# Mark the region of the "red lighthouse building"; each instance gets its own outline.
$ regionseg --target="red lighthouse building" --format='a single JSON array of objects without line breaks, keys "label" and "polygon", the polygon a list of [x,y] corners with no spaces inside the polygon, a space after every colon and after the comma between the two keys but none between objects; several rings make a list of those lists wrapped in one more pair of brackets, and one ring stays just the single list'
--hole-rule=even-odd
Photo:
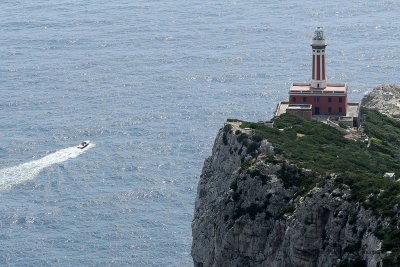
[{"label": "red lighthouse building", "polygon": [[277,106],[275,116],[279,116],[284,113],[289,113],[309,120],[314,119],[324,121],[328,123],[343,123],[350,127],[358,127],[359,121],[359,103],[349,103],[347,93],[348,89],[346,84],[336,83],[328,83],[326,73],[326,49],[327,45],[322,27],[317,27],[311,42],[312,54],[312,66],[311,81],[308,83],[292,83],[289,92],[289,101],[280,102]]},{"label": "red lighthouse building", "polygon": [[312,49],[312,78],[310,83],[292,83],[289,93],[289,105],[307,105],[311,106],[312,115],[329,115],[346,116],[347,110],[347,84],[341,84],[327,83],[326,72],[326,59],[325,54],[327,45],[322,28],[320,26],[315,30],[311,45]]}]

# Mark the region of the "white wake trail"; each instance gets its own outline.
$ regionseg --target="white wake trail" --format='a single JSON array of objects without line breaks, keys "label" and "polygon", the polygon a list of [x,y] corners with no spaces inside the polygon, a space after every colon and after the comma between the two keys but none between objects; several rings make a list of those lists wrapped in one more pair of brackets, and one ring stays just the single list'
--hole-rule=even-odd
[{"label": "white wake trail", "polygon": [[94,144],[90,144],[84,149],[80,149],[75,146],[59,150],[55,152],[45,156],[43,158],[25,163],[16,166],[5,168],[0,170],[0,191],[3,191],[9,189],[15,185],[23,183],[30,180],[34,178],[44,169],[54,164],[60,163],[66,161],[70,159],[75,158],[84,153],[89,149],[95,146]]}]

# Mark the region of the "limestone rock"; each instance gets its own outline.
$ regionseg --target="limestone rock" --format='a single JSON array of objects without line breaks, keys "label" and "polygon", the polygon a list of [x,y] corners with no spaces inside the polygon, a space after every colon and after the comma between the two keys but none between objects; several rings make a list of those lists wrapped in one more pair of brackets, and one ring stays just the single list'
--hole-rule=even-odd
[{"label": "limestone rock", "polygon": [[[298,195],[296,186],[286,188],[280,176],[281,164],[271,159],[273,145],[263,140],[257,150],[262,154],[248,155],[245,143],[237,141],[239,134],[245,132],[251,137],[251,130],[239,129],[239,123],[230,123],[218,132],[211,155],[205,162],[198,186],[192,229],[193,240],[191,253],[195,267],[216,266],[300,266],[334,266],[340,263],[359,259],[365,261],[369,267],[377,267],[385,256],[380,251],[381,241],[373,234],[379,224],[379,219],[359,204],[349,201],[350,189],[345,186],[339,188],[335,187],[335,178],[333,174],[325,183],[315,187],[304,195]],[[300,170],[306,176],[312,175],[312,170]]]},{"label": "limestone rock", "polygon": [[384,84],[377,87],[363,97],[361,104],[364,107],[378,110],[379,111],[384,114],[391,116],[395,118],[400,118],[400,87],[397,85]]}]

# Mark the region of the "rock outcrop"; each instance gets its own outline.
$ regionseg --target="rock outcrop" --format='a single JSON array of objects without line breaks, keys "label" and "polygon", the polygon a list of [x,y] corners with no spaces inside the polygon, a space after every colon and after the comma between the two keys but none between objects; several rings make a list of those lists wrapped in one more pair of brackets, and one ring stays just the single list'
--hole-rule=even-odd
[{"label": "rock outcrop", "polygon": [[384,114],[391,116],[395,118],[400,118],[400,87],[397,85],[384,84],[377,87],[372,91],[365,95],[362,100],[361,105],[364,107],[374,109],[379,111]]},{"label": "rock outcrop", "polygon": [[380,266],[384,255],[380,250],[381,242],[374,234],[381,219],[376,218],[371,211],[364,209],[362,205],[350,200],[350,190],[346,185],[337,186],[335,174],[327,174],[314,188],[305,191],[297,185],[290,184],[290,176],[305,179],[316,175],[312,170],[300,169],[288,162],[276,160],[273,155],[273,145],[266,140],[252,140],[252,129],[241,129],[238,122],[229,122],[218,132],[211,155],[205,162],[198,186],[194,218],[192,223],[193,241],[191,252],[195,267],[221,266],[345,266],[349,263],[373,267]]},{"label": "rock outcrop", "polygon": [[[400,266],[399,244],[400,238],[400,218],[398,200],[397,182],[371,188],[363,198],[355,197],[360,188],[351,183],[342,182],[339,174],[326,172],[322,175],[313,170],[300,168],[284,156],[279,146],[274,147],[265,137],[261,138],[253,129],[240,127],[241,122],[230,121],[218,132],[211,155],[205,162],[198,186],[194,218],[192,223],[193,241],[191,253],[195,267],[222,266],[364,266],[372,267],[383,266]],[[374,129],[369,121],[368,132],[375,131],[374,143],[366,157],[377,157],[381,160],[380,169],[387,164],[398,170],[398,133],[399,123],[380,117],[375,123],[391,134],[384,134],[381,129]],[[400,87],[395,85],[381,85],[365,96],[362,101],[362,107],[373,109],[395,118],[400,118]],[[377,118],[375,113],[366,110],[362,120]],[[292,138],[304,138],[304,133],[294,132]],[[390,123],[389,129],[379,123],[384,120]],[[318,159],[310,159],[315,163],[307,166],[318,166]],[[356,181],[365,181],[363,176],[356,176]],[[287,125],[288,132],[294,129],[291,125]],[[377,166],[370,166],[369,170],[374,171]],[[368,172],[360,175],[369,176]],[[360,154],[364,151],[361,145]],[[316,149],[321,149],[318,143]],[[303,160],[303,155],[297,158]],[[367,181],[363,186],[369,186]],[[361,165],[365,163],[357,161]]]}]

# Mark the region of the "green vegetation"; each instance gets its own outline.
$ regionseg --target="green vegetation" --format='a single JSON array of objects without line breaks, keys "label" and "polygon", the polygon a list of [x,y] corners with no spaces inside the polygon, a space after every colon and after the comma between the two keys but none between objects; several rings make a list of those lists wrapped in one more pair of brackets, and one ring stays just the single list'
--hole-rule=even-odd
[{"label": "green vegetation", "polygon": [[227,124],[223,127],[225,128],[223,129],[225,133],[227,133],[231,131],[232,129],[232,125],[231,124]]},{"label": "green vegetation", "polygon": [[227,135],[224,131],[223,136],[224,137],[222,137],[224,145],[228,145],[228,142]]},{"label": "green vegetation", "polygon": [[237,139],[239,141],[237,142],[243,143],[247,143],[248,139],[248,135],[245,133],[240,133]]},{"label": "green vegetation", "polygon": [[385,257],[382,262],[384,267],[396,267],[400,266],[400,260],[399,251],[395,251],[395,252]]},{"label": "green vegetation", "polygon": [[232,133],[232,125],[228,124],[226,124],[223,129],[223,141],[224,145],[228,145],[227,133]]},{"label": "green vegetation", "polygon": [[339,126],[344,129],[348,129],[348,127],[345,123],[341,122],[340,121]]},{"label": "green vegetation", "polygon": [[260,213],[265,212],[265,219],[268,219],[271,215],[267,210],[269,204],[269,200],[268,196],[264,203],[263,203],[259,205],[254,203],[250,204],[250,206],[245,208],[240,207],[240,206],[235,209],[234,213],[232,218],[235,220],[242,216],[246,214],[248,214],[252,220],[255,220],[257,214]]},{"label": "green vegetation", "polygon": [[[384,217],[393,217],[398,211],[394,208],[400,201],[400,183],[383,177],[384,173],[393,172],[400,176],[400,122],[373,110],[363,109],[364,131],[369,137],[371,144],[369,148],[362,140],[356,141],[345,139],[342,132],[325,124],[314,121],[306,121],[300,118],[286,114],[275,119],[274,129],[258,123],[242,122],[241,128],[253,128],[258,143],[261,139],[266,139],[274,145],[275,156],[272,160],[276,161],[280,159],[283,167],[279,175],[286,187],[296,186],[304,192],[312,188],[315,184],[323,182],[323,178],[333,174],[337,175],[336,182],[338,187],[348,185],[352,191],[352,201],[361,202],[366,207],[371,209],[376,215]],[[395,229],[380,229],[380,235],[383,239],[384,248],[392,251],[391,259],[398,260],[396,255],[400,255],[400,234]],[[246,146],[250,137],[241,133],[237,140]],[[314,175],[308,176],[301,173],[298,168],[313,169]],[[286,159],[291,164],[283,164]]]},{"label": "green vegetation", "polygon": [[347,246],[344,250],[345,254],[347,251],[348,253],[352,253],[358,251],[361,247],[361,240],[358,240],[358,242],[354,244]]},{"label": "green vegetation", "polygon": [[399,121],[395,120],[376,111],[369,110],[365,112],[366,114],[366,121],[364,124],[364,131],[370,138],[371,142],[371,146],[375,151],[379,151],[383,154],[382,156],[390,157],[399,160],[400,154],[400,132]]},{"label": "green vegetation", "polygon": [[278,177],[282,180],[283,183],[285,188],[288,188],[294,186],[299,186],[307,177],[297,166],[288,164],[284,161],[281,165],[281,169],[278,173]]},{"label": "green vegetation", "polygon": [[375,235],[382,240],[382,251],[390,251],[394,249],[399,246],[400,242],[400,230],[398,229],[393,228],[388,231],[388,229],[378,228],[375,234]]},{"label": "green vegetation", "polygon": [[281,209],[278,216],[280,218],[284,217],[283,216],[283,215],[288,214],[292,214],[295,210],[295,205],[291,203],[286,203]]},{"label": "green vegetation", "polygon": [[246,153],[247,152],[248,154],[252,154],[253,153],[259,148],[260,144],[261,143],[254,142],[250,142],[247,147]]},{"label": "green vegetation", "polygon": [[[285,114],[275,120],[275,128],[271,128],[262,124],[243,122],[241,127],[248,127],[254,129],[255,134],[264,138],[271,142],[274,146],[276,154],[281,154],[286,159],[300,168],[312,169],[317,175],[312,176],[314,181],[317,177],[334,173],[338,176],[337,181],[338,185],[347,184],[352,190],[354,200],[364,202],[371,195],[367,205],[379,214],[386,216],[394,216],[393,207],[396,203],[400,203],[400,183],[391,180],[383,177],[385,172],[394,172],[400,175],[400,161],[397,157],[400,153],[400,122],[374,111],[364,109],[366,133],[370,136],[381,141],[381,147],[372,145],[368,148],[362,141],[357,142],[343,138],[342,133],[336,129],[322,123],[314,121],[306,121],[300,118]],[[294,166],[285,163],[279,174],[286,187],[299,186],[303,181],[304,175]],[[381,125],[379,121],[388,122],[389,127]],[[297,133],[304,134],[301,138],[297,137]],[[386,135],[391,137],[386,140]],[[393,137],[395,132],[397,137]],[[250,138],[246,135],[246,139]]]},{"label": "green vegetation", "polygon": [[238,187],[237,182],[237,178],[236,178],[234,179],[233,179],[230,185],[230,189],[232,189],[235,193]]},{"label": "green vegetation", "polygon": [[258,169],[254,169],[252,170],[248,170],[247,172],[250,176],[254,178],[255,177],[260,177],[258,178],[262,181],[262,185],[265,185],[267,181],[271,180],[269,179],[271,178],[267,176],[262,174]]}]

